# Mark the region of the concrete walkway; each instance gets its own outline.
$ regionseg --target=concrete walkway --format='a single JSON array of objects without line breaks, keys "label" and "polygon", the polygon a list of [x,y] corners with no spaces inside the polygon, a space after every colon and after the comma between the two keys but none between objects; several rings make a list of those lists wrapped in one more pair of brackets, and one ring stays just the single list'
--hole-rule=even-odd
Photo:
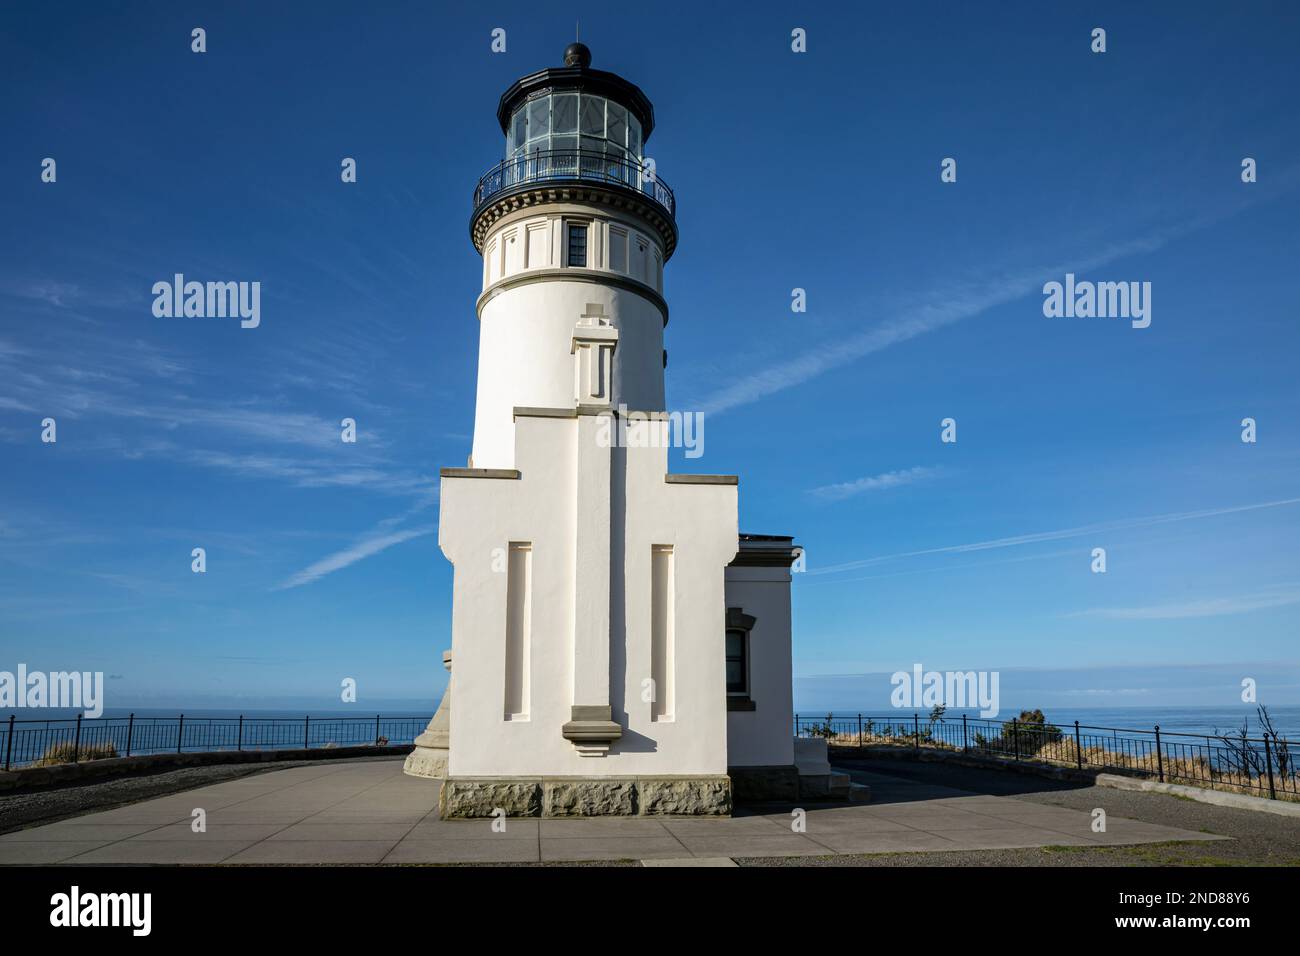
[{"label": "concrete walkway", "polygon": [[[729,819],[644,818],[508,819],[505,832],[493,832],[491,820],[443,821],[436,816],[437,784],[403,775],[401,759],[335,762],[268,772],[0,836],[0,864],[386,864],[521,863],[547,861],[647,860],[718,864],[735,857],[819,856],[852,853],[1010,848],[1058,845],[1089,846],[1222,838],[1208,834],[1111,817],[1105,833],[1092,833],[1090,813],[965,791],[873,773],[855,773],[855,779],[871,784],[874,798],[868,805],[807,806],[805,832],[793,832],[791,811],[746,812]],[[206,832],[195,833],[190,825],[196,808],[206,811]]]}]

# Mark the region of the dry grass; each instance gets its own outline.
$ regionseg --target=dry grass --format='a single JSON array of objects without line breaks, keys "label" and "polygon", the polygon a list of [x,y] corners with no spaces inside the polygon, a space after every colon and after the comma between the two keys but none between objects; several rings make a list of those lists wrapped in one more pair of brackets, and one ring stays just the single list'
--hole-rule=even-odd
[{"label": "dry grass", "polygon": [[[65,741],[49,746],[41,757],[30,765],[37,767],[74,763],[74,743]],[[115,758],[118,754],[112,742],[96,744],[86,744],[81,746],[76,754],[78,762],[100,759]]]},{"label": "dry grass", "polygon": [[[1268,796],[1268,777],[1213,769],[1206,757],[1174,758],[1166,754],[1163,760],[1164,781],[1170,783],[1255,796]],[[1085,746],[1082,751],[1082,767],[1157,779],[1161,769],[1155,753],[1133,753],[1109,750],[1100,746]],[[1078,749],[1072,737],[1065,736],[1060,739],[1045,742],[1035,750],[1029,741],[1022,741],[1021,759],[1053,766],[1078,767]],[[868,730],[864,727],[862,743],[868,746],[891,745],[914,747],[916,743],[914,732],[905,726]],[[923,749],[959,752],[961,747],[936,738],[927,738],[922,725],[920,745]],[[830,746],[856,748],[860,742],[855,732],[835,735],[827,739]],[[1277,799],[1300,802],[1300,793],[1282,789],[1282,778],[1280,774],[1275,777]],[[997,748],[987,752],[976,744],[971,747],[971,753],[1008,757]]]}]

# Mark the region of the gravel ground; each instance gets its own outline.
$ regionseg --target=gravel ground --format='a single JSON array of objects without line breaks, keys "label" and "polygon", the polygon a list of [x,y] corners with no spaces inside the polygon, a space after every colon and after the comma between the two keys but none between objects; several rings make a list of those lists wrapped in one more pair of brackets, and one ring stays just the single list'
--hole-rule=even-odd
[{"label": "gravel ground", "polygon": [[260,773],[335,761],[288,761],[252,764],[233,764],[183,768],[140,776],[132,776],[14,794],[0,795],[0,834],[105,810],[149,799]]},{"label": "gravel ground", "polygon": [[845,771],[864,770],[984,794],[1008,796],[1034,803],[1088,811],[1101,806],[1109,815],[1232,837],[1232,841],[1150,844],[1125,847],[1051,847],[1026,849],[848,855],[825,857],[736,859],[741,866],[1072,866],[1300,866],[1300,818],[1216,806],[1165,794],[1126,791],[1041,778],[1025,774],[916,761],[872,758],[861,760],[836,760],[836,768]]}]

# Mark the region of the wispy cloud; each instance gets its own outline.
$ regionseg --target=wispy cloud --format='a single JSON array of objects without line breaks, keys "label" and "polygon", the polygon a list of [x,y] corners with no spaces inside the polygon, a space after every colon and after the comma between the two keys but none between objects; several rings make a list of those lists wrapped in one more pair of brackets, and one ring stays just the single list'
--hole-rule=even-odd
[{"label": "wispy cloud", "polygon": [[7,282],[0,286],[0,291],[17,297],[39,301],[58,308],[63,308],[80,296],[80,288],[76,284],[43,279],[38,279],[19,282]]},{"label": "wispy cloud", "polygon": [[[900,571],[809,581],[809,585],[838,585],[871,580],[921,575],[958,573],[972,568],[983,569],[993,566],[1030,562],[1041,562],[1056,558],[1071,557],[1078,558],[1079,552],[1077,547],[1046,552],[1040,552],[997,560],[985,560],[929,567],[916,568]],[[806,577],[817,572],[807,572]]]},{"label": "wispy cloud", "polygon": [[1071,616],[1088,616],[1116,620],[1169,620],[1220,616],[1245,613],[1257,610],[1300,604],[1300,587],[1292,586],[1285,588],[1250,594],[1135,607],[1096,608],[1083,611]]},{"label": "wispy cloud", "polygon": [[825,500],[837,501],[868,492],[890,489],[914,483],[935,477],[941,472],[939,468],[916,466],[909,469],[898,470],[861,478],[852,481],[821,486],[811,489],[809,493]]},{"label": "wispy cloud", "polygon": [[305,585],[404,542],[434,533],[435,529],[432,525],[383,534],[372,534],[363,537],[347,547],[316,562],[292,575],[274,590],[285,590]]},{"label": "wispy cloud", "polygon": [[918,304],[905,314],[889,317],[865,331],[816,348],[803,354],[756,371],[735,381],[697,404],[705,414],[714,414],[751,403],[767,396],[804,383],[830,371],[891,347],[983,313],[993,308],[1039,291],[1044,276],[1062,275],[1067,271],[1081,272],[1133,254],[1154,251],[1174,237],[1171,232],[1118,244],[1085,259],[1033,268],[989,281],[954,285]]},{"label": "wispy cloud", "polygon": [[404,512],[379,521],[375,527],[345,548],[317,561],[286,579],[274,590],[286,590],[312,582],[404,542],[435,533],[436,527],[432,525],[424,525],[412,528],[397,530],[403,523],[424,512],[434,504],[437,496],[430,494],[422,497]]},{"label": "wispy cloud", "polygon": [[[95,429],[83,428],[79,452],[117,455],[129,460],[160,459],[217,470],[245,479],[280,480],[302,488],[349,487],[400,496],[423,493],[437,484],[430,476],[392,460],[393,444],[373,422],[393,420],[391,416],[363,418],[358,443],[341,442],[341,417],[363,403],[336,399],[330,402],[347,410],[336,417],[294,408],[290,399],[277,390],[260,397],[230,398],[228,383],[200,370],[182,358],[144,342],[92,335],[29,346],[0,340],[0,410],[96,422]],[[335,378],[324,366],[315,370],[313,390],[305,378],[299,401],[320,401],[321,388],[332,388]],[[28,440],[31,434],[0,428],[0,441]]]},{"label": "wispy cloud", "polygon": [[[691,404],[710,415],[742,406],[800,384],[877,352],[978,315],[996,307],[1040,292],[1045,278],[1059,278],[1067,272],[1083,273],[1131,256],[1154,252],[1176,239],[1224,219],[1273,195],[1258,191],[1248,197],[1233,200],[1190,219],[1153,229],[1148,234],[1111,244],[1092,252],[1061,256],[1055,263],[1044,262],[1003,270],[992,279],[954,283],[928,296],[917,295],[919,301],[860,333],[818,344],[802,354],[762,368]],[[1280,175],[1277,190],[1291,190],[1300,180],[1300,167],[1287,167]]]},{"label": "wispy cloud", "polygon": [[1021,546],[1130,529],[1293,505],[1300,503],[1300,498],[1290,498],[1273,501],[1238,506],[1146,516],[969,543],[885,555],[829,566],[805,572],[810,575],[836,573],[870,566],[898,559],[930,555],[971,552]]}]

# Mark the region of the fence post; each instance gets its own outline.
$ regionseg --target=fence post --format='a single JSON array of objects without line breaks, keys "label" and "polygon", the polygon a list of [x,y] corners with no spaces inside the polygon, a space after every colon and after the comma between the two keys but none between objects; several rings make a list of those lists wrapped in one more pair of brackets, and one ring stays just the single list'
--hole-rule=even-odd
[{"label": "fence post", "polygon": [[963,737],[963,751],[964,753],[968,752],[968,738],[967,715],[964,711],[962,715]]},{"label": "fence post", "polygon": [[131,754],[133,738],[133,730],[134,714],[131,712],[128,719],[128,731],[126,745],[126,755],[128,758]]},{"label": "fence post", "polygon": [[863,746],[863,731],[862,716],[859,712],[857,719],[858,723],[858,747],[860,751]]},{"label": "fence post", "polygon": [[1019,760],[1018,737],[1018,718],[1013,718],[1012,723],[1013,750],[1014,758],[1015,760]]},{"label": "fence post", "polygon": [[77,716],[76,731],[74,746],[73,764],[79,762],[79,757],[81,733],[81,728],[83,715],[80,712]]},{"label": "fence post", "polygon": [[14,731],[15,715],[11,713],[8,724],[8,730],[6,746],[5,767],[5,771],[9,771],[11,763],[12,747]]},{"label": "fence post", "polygon": [[915,748],[919,751],[920,747],[919,728],[919,715],[914,712],[914,736]]},{"label": "fence post", "polygon": [[379,746],[380,732],[380,715],[377,713],[375,721],[375,746]]},{"label": "fence post", "polygon": [[184,719],[183,714],[180,714],[178,721],[178,735],[177,752],[178,754],[182,752],[183,735],[183,723]]},{"label": "fence post", "polygon": [[1164,783],[1163,762],[1160,735],[1160,729],[1158,724],[1154,726],[1155,736],[1155,742],[1157,754],[1158,772],[1158,776],[1159,782]]},{"label": "fence post", "polygon": [[237,751],[242,751],[242,732],[243,722],[244,718],[240,713],[238,723]]},{"label": "fence post", "polygon": [[1268,736],[1265,734],[1264,739],[1270,799],[1276,800],[1271,749]]},{"label": "fence post", "polygon": [[1076,760],[1078,768],[1081,770],[1083,766],[1083,758],[1080,740],[1080,734],[1079,721],[1075,719],[1074,725],[1076,748]]}]

